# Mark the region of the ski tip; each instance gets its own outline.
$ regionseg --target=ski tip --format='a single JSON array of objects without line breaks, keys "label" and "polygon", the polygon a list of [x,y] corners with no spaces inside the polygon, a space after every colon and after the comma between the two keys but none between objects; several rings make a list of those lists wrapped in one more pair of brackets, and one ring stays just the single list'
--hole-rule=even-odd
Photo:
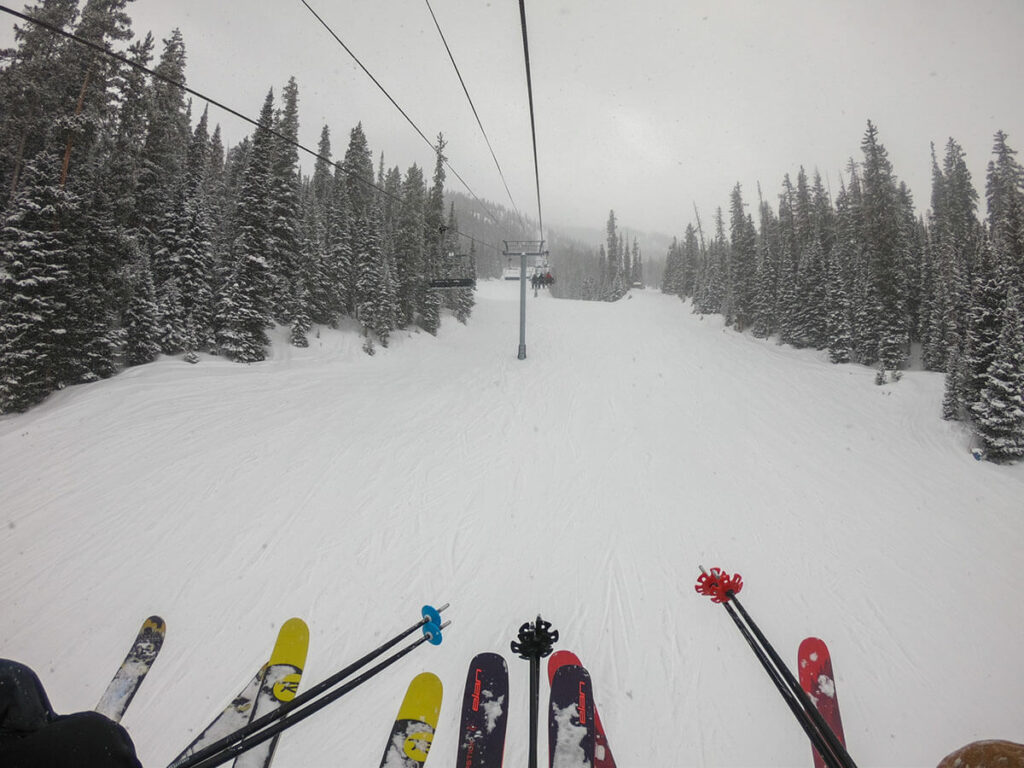
[{"label": "ski tip", "polygon": [[165,633],[166,629],[166,625],[163,619],[157,615],[152,615],[146,619],[143,623],[142,629],[144,630],[148,629],[155,632]]},{"label": "ski tip", "polygon": [[827,645],[823,640],[817,637],[811,636],[802,640],[799,646],[799,653],[802,655],[806,653],[821,649],[827,649]]},{"label": "ski tip", "polygon": [[563,666],[583,666],[578,656],[573,652],[566,650],[557,650],[548,658],[548,675],[549,683],[552,681],[555,674],[558,669]]},{"label": "ski tip", "polygon": [[267,665],[290,664],[300,669],[304,667],[309,643],[309,628],[305,621],[300,618],[294,617],[284,622],[279,630],[276,642]]},{"label": "ski tip", "polygon": [[475,654],[471,661],[471,664],[479,664],[487,662],[491,662],[498,664],[507,668],[506,660],[502,654],[490,651],[485,651]]},{"label": "ski tip", "polygon": [[443,695],[443,685],[440,679],[436,674],[429,672],[422,672],[414,677],[410,683],[398,713],[397,720],[410,720],[428,723],[433,728],[437,727]]}]

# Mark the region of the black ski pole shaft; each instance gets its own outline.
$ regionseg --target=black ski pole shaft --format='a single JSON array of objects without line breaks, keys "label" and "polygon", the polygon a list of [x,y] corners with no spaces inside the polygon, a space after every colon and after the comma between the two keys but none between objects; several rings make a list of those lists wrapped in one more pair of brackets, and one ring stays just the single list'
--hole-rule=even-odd
[{"label": "black ski pole shaft", "polygon": [[[710,573],[701,566],[701,575],[695,587],[697,593],[710,597],[714,602],[723,604],[782,695],[821,756],[836,768],[857,768],[855,763],[770,643],[740,603],[736,595],[744,585],[740,574],[731,575],[718,568],[711,569]],[[736,603],[736,609],[729,605],[730,601]],[[812,730],[816,733],[817,738],[810,735]]]},{"label": "black ski pole shaft", "polygon": [[[189,768],[214,768],[272,738],[327,706],[404,657],[421,644],[432,638],[427,634],[393,654],[342,686],[322,695],[313,702],[300,709],[295,710],[294,700],[264,718],[259,718],[249,725],[254,725],[262,719],[269,723],[275,720],[279,721],[265,728],[249,733],[246,737],[195,763],[188,763]],[[447,627],[451,622],[446,622],[440,629]],[[178,768],[184,768],[185,762]]]},{"label": "black ski pole shaft", "polygon": [[530,657],[530,723],[529,742],[530,746],[529,759],[529,768],[537,768],[537,757],[539,709],[539,691],[540,657]]},{"label": "black ski pole shaft", "polygon": [[727,601],[723,605],[777,689],[789,707],[814,747],[822,757],[828,768],[846,768],[842,762],[834,755],[822,736],[807,717],[801,706],[793,697],[792,692],[788,690],[778,670],[774,668],[769,658],[758,644],[754,636]]},{"label": "black ski pole shaft", "polygon": [[732,602],[782,675],[788,686],[799,701],[816,727],[820,732],[832,751],[841,761],[844,768],[856,768],[856,764],[843,745],[822,716],[815,705],[754,621],[745,610],[735,594],[730,592]]},{"label": "black ski pole shaft", "polygon": [[550,654],[554,643],[558,640],[558,630],[551,630],[551,623],[543,620],[539,614],[535,623],[528,622],[521,625],[518,634],[518,641],[511,641],[511,651],[530,662],[530,738],[528,764],[529,768],[537,768],[537,753],[538,735],[540,659]]},{"label": "black ski pole shaft", "polygon": [[[420,621],[399,633],[362,657],[276,709],[252,721],[246,725],[197,751],[176,766],[176,768],[193,768],[207,757],[216,753],[255,732],[277,719],[281,718],[340,682],[399,643],[417,630],[425,626],[434,616],[424,615]],[[450,606],[446,603],[436,610],[437,616]]]}]

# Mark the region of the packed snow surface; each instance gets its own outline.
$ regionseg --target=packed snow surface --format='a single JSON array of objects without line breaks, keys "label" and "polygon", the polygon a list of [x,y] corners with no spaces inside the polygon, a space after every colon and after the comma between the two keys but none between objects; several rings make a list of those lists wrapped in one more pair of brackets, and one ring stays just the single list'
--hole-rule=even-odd
[{"label": "packed snow surface", "polygon": [[693,592],[699,564],[743,574],[743,604],[795,670],[797,646],[809,634],[829,643],[849,751],[862,766],[929,766],[968,741],[995,737],[1024,743],[1024,466],[1001,467],[973,460],[963,427],[939,419],[943,377],[912,370],[898,384],[875,386],[875,371],[740,334],[672,297],[642,290],[613,305],[528,297],[528,359],[517,361],[518,285],[482,282],[469,326],[447,318],[439,334],[402,333],[371,359],[353,329],[321,329],[301,351],[277,335],[270,360],[247,367],[208,356],[195,366],[168,357],[105,381],[60,392],[27,414],[0,417],[0,653],[37,669],[58,712],[93,708],[147,615],[160,614],[169,627],[162,651],[123,720],[147,768],[164,767],[266,662],[280,624],[294,615],[307,619],[311,635],[304,685],[317,682],[418,620],[421,604],[451,602],[444,644],[424,646],[281,737],[274,768],[378,765],[407,684],[421,670],[439,674],[447,692],[429,762],[438,767],[455,762],[461,695],[470,658],[484,649],[505,654],[511,677],[506,765],[526,764],[529,666],[508,651],[520,625],[542,614],[589,669],[611,748],[622,766],[811,766],[806,738],[723,609]]}]

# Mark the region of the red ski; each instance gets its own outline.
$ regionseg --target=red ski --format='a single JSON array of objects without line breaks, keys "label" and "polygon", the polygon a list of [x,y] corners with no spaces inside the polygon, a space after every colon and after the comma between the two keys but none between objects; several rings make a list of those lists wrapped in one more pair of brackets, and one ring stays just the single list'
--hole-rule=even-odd
[{"label": "red ski", "polygon": [[[595,717],[595,741],[594,768],[617,768],[611,752],[603,726],[595,705],[594,713]],[[570,665],[582,666],[578,657],[570,651],[558,650],[549,657],[548,668],[549,683],[553,681],[555,673],[559,667]]]},{"label": "red ski", "polygon": [[[842,745],[846,747],[829,650],[821,639],[814,637],[808,637],[801,642],[798,653],[798,664],[800,685],[814,703],[818,711],[829,726]],[[815,768],[824,768],[825,764],[818,751],[812,748]]]}]

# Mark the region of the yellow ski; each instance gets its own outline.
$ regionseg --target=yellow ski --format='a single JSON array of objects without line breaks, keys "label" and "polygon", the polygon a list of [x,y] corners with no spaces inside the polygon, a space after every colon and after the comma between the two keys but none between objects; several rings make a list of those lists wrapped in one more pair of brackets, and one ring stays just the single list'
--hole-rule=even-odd
[{"label": "yellow ski", "polygon": [[[267,702],[267,696],[263,695],[264,703],[260,711],[264,713],[294,697],[305,661],[308,644],[308,629],[301,619],[294,618],[284,623],[280,631],[269,661],[263,665],[249,683],[225,708],[170,764],[168,768],[174,768],[196,753],[213,743],[243,727],[252,720],[264,686],[264,682],[269,682],[273,701]],[[272,747],[268,755],[274,755]],[[269,760],[259,764],[267,765]]]},{"label": "yellow ski", "polygon": [[[282,625],[270,659],[264,669],[259,690],[250,714],[249,721],[266,714],[295,697],[307,656],[309,637],[308,627],[302,619],[292,617]],[[271,739],[238,756],[234,763],[235,768],[269,768],[280,735]]]},{"label": "yellow ski", "polygon": [[431,673],[422,673],[414,678],[408,687],[390,736],[379,768],[418,768],[425,763],[437,724],[442,700],[442,684],[439,678]]}]

